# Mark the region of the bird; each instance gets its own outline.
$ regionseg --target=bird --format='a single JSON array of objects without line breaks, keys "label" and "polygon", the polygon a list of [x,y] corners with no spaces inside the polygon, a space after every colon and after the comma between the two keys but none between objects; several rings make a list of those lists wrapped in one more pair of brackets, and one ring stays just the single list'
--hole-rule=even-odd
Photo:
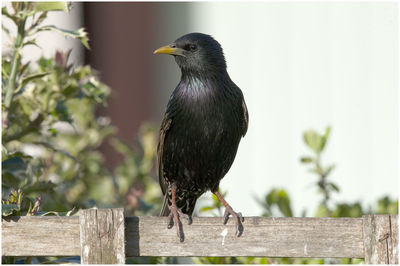
[{"label": "bird", "polygon": [[168,230],[175,225],[180,242],[184,242],[184,232],[180,217],[187,219],[189,226],[192,222],[192,216],[197,199],[205,192],[210,191],[222,202],[225,208],[223,224],[227,223],[230,215],[235,218],[236,228],[236,236],[242,236],[244,218],[240,212],[235,212],[219,191],[219,184],[230,168],[235,158],[241,138],[245,136],[248,128],[249,115],[242,91],[231,79],[227,71],[227,66],[222,47],[211,35],[196,32],[187,34],[177,39],[172,43],[155,50],[153,54],[163,54],[172,55],[181,71],[181,78],[169,99],[163,119],[161,124],[157,149],[157,161],[160,186],[164,196],[164,200],[160,216],[168,216]]}]

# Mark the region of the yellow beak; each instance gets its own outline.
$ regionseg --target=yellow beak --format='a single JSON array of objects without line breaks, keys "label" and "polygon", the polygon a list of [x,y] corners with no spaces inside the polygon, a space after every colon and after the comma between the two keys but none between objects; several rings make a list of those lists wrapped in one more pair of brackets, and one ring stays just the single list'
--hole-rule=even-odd
[{"label": "yellow beak", "polygon": [[168,45],[161,47],[153,52],[155,53],[153,54],[166,54],[173,55],[184,56],[185,58],[184,52],[183,54],[184,50],[183,49],[174,47],[174,48],[169,45]]}]

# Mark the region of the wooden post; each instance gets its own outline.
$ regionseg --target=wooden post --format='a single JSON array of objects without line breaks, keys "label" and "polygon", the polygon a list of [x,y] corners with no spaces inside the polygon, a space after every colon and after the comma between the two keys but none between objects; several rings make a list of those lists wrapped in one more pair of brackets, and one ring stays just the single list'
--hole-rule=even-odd
[{"label": "wooden post", "polygon": [[365,215],[363,218],[363,230],[364,244],[365,264],[399,264],[398,255],[399,257],[398,248],[398,215]]},{"label": "wooden post", "polygon": [[81,210],[79,214],[80,232],[81,260],[82,264],[125,264],[125,255],[124,216],[122,207],[117,209],[91,209]]}]

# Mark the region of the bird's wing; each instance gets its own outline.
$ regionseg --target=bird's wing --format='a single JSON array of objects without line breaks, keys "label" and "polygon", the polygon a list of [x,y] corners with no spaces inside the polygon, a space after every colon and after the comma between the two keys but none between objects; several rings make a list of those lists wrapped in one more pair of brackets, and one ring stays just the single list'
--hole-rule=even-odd
[{"label": "bird's wing", "polygon": [[248,127],[248,123],[249,117],[247,107],[244,99],[242,99],[243,118],[242,135],[244,137],[246,135]]},{"label": "bird's wing", "polygon": [[164,142],[166,134],[168,131],[172,122],[172,118],[170,118],[168,111],[164,116],[161,126],[159,140],[157,149],[158,167],[159,181],[163,194],[167,193],[166,192],[166,186],[163,177],[163,171],[162,158],[163,154]]}]

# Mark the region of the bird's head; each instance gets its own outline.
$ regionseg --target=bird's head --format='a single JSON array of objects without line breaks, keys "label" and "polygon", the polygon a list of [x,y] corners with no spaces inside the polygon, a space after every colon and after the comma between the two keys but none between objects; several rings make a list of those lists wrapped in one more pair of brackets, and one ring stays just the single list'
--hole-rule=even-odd
[{"label": "bird's head", "polygon": [[199,74],[226,71],[226,63],[221,46],[212,36],[200,33],[190,33],[179,38],[171,44],[160,48],[153,52],[156,54],[166,54],[173,55],[182,72],[195,73]]}]

